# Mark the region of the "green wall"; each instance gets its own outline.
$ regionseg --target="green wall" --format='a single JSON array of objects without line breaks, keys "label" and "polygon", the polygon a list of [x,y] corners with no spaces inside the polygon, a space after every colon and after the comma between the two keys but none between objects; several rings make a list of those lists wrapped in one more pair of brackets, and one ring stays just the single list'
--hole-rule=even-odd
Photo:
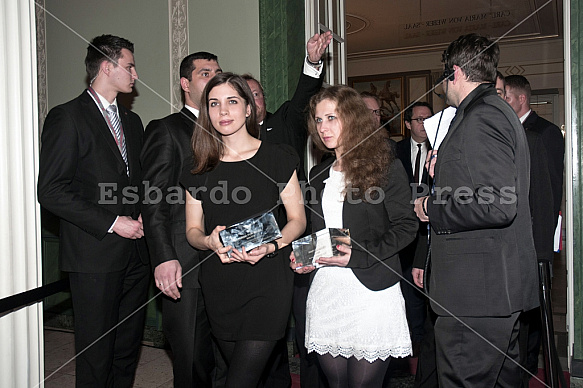
[{"label": "green wall", "polygon": [[573,374],[583,378],[583,259],[583,251],[581,243],[583,239],[583,188],[582,173],[583,159],[581,153],[583,146],[583,140],[581,136],[581,122],[580,117],[583,112],[583,92],[582,88],[583,76],[583,0],[570,0],[571,24],[570,30],[571,36],[570,46],[571,50],[571,126],[572,148],[566,150],[566,157],[573,159],[573,199],[572,203],[573,209],[573,276],[574,282],[573,286],[574,298],[574,328],[570,328],[574,332],[573,364]]},{"label": "green wall", "polygon": [[304,0],[259,0],[261,63],[261,81],[267,97],[267,107],[268,111],[274,112],[282,103],[292,97],[297,84],[305,56],[305,47],[306,41],[304,35]]}]

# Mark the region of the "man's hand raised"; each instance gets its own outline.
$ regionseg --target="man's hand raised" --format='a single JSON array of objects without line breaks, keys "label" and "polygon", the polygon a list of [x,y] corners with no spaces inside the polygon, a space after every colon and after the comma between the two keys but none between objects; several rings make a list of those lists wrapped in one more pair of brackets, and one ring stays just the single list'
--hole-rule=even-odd
[{"label": "man's hand raised", "polygon": [[319,62],[331,41],[332,41],[332,34],[331,30],[321,34],[316,34],[309,39],[306,46],[308,55],[309,62],[315,63]]}]

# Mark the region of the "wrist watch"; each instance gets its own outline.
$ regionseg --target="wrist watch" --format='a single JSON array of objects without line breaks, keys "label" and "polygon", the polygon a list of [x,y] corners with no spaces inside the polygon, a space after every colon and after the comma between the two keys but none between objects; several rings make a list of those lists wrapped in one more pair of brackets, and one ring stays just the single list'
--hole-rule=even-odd
[{"label": "wrist watch", "polygon": [[275,249],[273,252],[266,255],[264,257],[271,258],[277,255],[279,248],[278,243],[274,240],[267,243],[268,244],[273,244],[275,248]]}]

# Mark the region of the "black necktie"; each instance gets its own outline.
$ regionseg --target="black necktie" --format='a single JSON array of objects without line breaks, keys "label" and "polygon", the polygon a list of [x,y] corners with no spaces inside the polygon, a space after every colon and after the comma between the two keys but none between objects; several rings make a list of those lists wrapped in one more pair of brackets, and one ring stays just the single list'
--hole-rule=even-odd
[{"label": "black necktie", "polygon": [[414,182],[415,184],[419,184],[420,165],[421,163],[421,148],[422,144],[417,144],[418,149],[416,158],[415,162],[414,177]]}]

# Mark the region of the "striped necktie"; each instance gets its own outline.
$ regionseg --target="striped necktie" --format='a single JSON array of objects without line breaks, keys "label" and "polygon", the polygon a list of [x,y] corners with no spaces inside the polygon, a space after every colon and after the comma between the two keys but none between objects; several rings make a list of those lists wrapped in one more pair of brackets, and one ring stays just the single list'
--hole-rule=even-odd
[{"label": "striped necktie", "polygon": [[114,104],[107,106],[106,110],[113,128],[114,134],[116,138],[116,142],[121,153],[121,155],[126,165],[127,174],[129,177],[129,168],[127,158],[127,151],[126,146],[125,139],[122,132],[121,123],[119,117],[117,113],[117,108]]}]

